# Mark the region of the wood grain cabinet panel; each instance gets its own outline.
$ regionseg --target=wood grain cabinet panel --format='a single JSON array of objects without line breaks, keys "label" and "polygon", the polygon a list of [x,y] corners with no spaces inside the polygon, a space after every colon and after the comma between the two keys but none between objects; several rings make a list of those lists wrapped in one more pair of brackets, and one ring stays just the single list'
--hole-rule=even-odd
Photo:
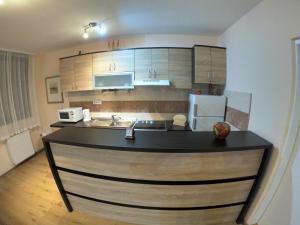
[{"label": "wood grain cabinet panel", "polygon": [[99,52],[101,53],[97,53],[93,54],[93,68],[92,66],[93,74],[95,74],[99,75],[104,74],[111,73],[113,69],[112,67],[113,59],[112,52]]},{"label": "wood grain cabinet panel", "polygon": [[105,75],[113,73],[125,72],[129,72],[134,71],[134,50],[119,50],[121,51],[102,52],[93,54],[93,74],[101,75],[101,74]]},{"label": "wood grain cabinet panel", "polygon": [[195,46],[194,49],[194,81],[195,83],[218,84],[222,85],[226,83],[226,49],[220,48],[209,47],[199,46]]},{"label": "wood grain cabinet panel", "polygon": [[130,72],[134,71],[134,50],[122,50],[118,51],[114,51],[112,52],[113,56],[113,64],[112,66],[113,72]]},{"label": "wood grain cabinet panel", "polygon": [[121,151],[91,148],[82,147],[51,143],[51,147],[56,164],[58,166],[79,171],[108,176],[126,178],[148,180],[160,180],[164,181],[168,180],[175,181],[211,180],[233,178],[243,177],[256,175],[262,158],[263,150],[236,151],[224,152],[200,153],[157,153],[141,152]]},{"label": "wood grain cabinet panel", "polygon": [[74,210],[91,214],[97,216],[123,221],[130,223],[138,224],[151,225],[176,225],[174,224],[183,225],[220,225],[230,223],[234,224],[234,222],[238,215],[242,207],[242,205],[235,206],[223,208],[202,210],[175,211],[162,210],[154,210],[133,208],[111,205],[106,204],[89,200],[79,198],[75,196],[69,195],[67,196],[70,201]]},{"label": "wood grain cabinet panel", "polygon": [[226,82],[226,51],[225,49],[217,48],[211,48],[211,55],[212,63],[211,61],[212,67],[212,73],[211,71],[212,77],[212,83],[215,84],[225,84]]},{"label": "wood grain cabinet panel", "polygon": [[169,78],[173,87],[181,89],[191,89],[192,87],[192,50],[190,49],[169,49]]},{"label": "wood grain cabinet panel", "polygon": [[75,86],[75,81],[74,62],[74,57],[69,58],[61,59],[60,62],[59,67],[60,65],[60,74],[61,90],[66,92],[74,90]]},{"label": "wood grain cabinet panel", "polygon": [[107,201],[139,206],[162,207],[203,207],[229,204],[241,202],[245,202],[252,186],[253,180],[226,183],[202,185],[178,185],[174,186],[168,185],[155,185],[120,182],[94,178],[74,174],[62,171],[58,171],[65,190],[69,192],[93,198]]},{"label": "wood grain cabinet panel", "polygon": [[76,91],[87,90],[92,90],[93,86],[92,83],[92,55],[88,54],[89,55],[84,55],[75,57],[75,67],[74,65],[75,71],[75,87]]},{"label": "wood grain cabinet panel", "polygon": [[195,75],[194,79],[195,83],[210,83],[211,81],[211,77],[210,79],[211,73],[211,48],[209,47],[204,47],[196,46],[194,49],[194,57]]},{"label": "wood grain cabinet panel", "polygon": [[62,91],[66,92],[73,91],[91,90],[92,88],[92,56],[90,55],[81,55],[83,56],[79,56],[62,59],[60,61],[61,86]]},{"label": "wood grain cabinet panel", "polygon": [[167,80],[169,76],[168,61],[169,53],[168,55],[169,49],[165,48],[160,48],[158,49],[136,49],[135,52],[135,80],[146,80],[144,79],[153,80]]},{"label": "wood grain cabinet panel", "polygon": [[169,78],[168,57],[169,57],[168,54],[169,49],[152,49],[152,79],[157,80],[168,80]]},{"label": "wood grain cabinet panel", "polygon": [[151,57],[152,52],[151,49],[135,49],[135,80],[151,79],[151,65],[152,64]]}]

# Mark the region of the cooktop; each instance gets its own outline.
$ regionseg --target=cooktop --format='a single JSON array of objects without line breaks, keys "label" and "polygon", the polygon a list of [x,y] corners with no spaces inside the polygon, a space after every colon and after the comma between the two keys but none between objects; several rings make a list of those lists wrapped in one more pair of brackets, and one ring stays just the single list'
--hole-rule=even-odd
[{"label": "cooktop", "polygon": [[150,120],[140,120],[136,122],[134,126],[134,129],[139,130],[151,130],[166,131],[167,129],[166,125],[166,121]]}]

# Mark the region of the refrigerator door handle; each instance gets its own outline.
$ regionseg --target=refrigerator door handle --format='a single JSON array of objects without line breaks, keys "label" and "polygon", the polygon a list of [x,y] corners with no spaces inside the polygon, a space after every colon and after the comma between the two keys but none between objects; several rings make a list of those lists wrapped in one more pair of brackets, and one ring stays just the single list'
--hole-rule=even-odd
[{"label": "refrigerator door handle", "polygon": [[196,125],[197,121],[194,117],[193,122],[193,130],[196,130]]},{"label": "refrigerator door handle", "polygon": [[198,104],[194,104],[194,116],[197,117],[197,112]]}]

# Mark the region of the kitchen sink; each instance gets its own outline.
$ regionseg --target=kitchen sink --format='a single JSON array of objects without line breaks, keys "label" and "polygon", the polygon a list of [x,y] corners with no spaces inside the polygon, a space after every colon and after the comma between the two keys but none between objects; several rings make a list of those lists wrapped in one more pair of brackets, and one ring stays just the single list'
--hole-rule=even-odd
[{"label": "kitchen sink", "polygon": [[100,119],[94,119],[88,122],[82,122],[77,125],[77,126],[82,127],[84,127],[107,128],[124,129],[130,127],[131,127],[134,125],[135,121],[129,120],[122,120],[124,119],[115,120],[102,118]]}]

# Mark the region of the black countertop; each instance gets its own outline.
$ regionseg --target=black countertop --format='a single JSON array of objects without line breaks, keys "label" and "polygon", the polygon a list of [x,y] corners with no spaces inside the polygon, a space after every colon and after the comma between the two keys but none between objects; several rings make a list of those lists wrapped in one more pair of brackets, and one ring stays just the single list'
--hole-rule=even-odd
[{"label": "black countertop", "polygon": [[51,142],[96,148],[110,149],[124,151],[158,152],[186,153],[199,152],[214,152],[233,151],[259,149],[272,148],[272,144],[269,142],[250,131],[232,131],[225,141],[216,141],[212,132],[201,132],[179,131],[174,132],[164,131],[136,131],[135,140],[125,140],[125,130],[111,129],[84,128],[76,127],[65,127],[43,138],[43,142]]},{"label": "black countertop", "polygon": [[[50,125],[50,127],[56,128],[71,127],[85,127],[83,121],[78,121],[80,122],[72,122],[74,123],[66,122],[57,122]],[[177,126],[173,125],[173,120],[166,120],[166,127],[168,131],[176,131],[180,130],[191,131],[191,130],[188,125],[188,123],[185,127]],[[102,128],[105,129],[117,129],[115,128]]]}]

